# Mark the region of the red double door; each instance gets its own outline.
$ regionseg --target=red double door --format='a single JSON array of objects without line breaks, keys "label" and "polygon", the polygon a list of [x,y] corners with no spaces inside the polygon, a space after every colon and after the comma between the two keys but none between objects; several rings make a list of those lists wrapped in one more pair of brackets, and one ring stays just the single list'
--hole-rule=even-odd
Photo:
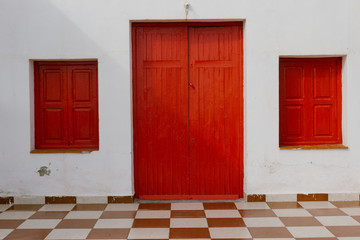
[{"label": "red double door", "polygon": [[136,197],[143,199],[221,199],[242,197],[243,189],[243,113],[242,26],[234,23],[208,25],[191,23],[171,25],[167,24],[139,24],[133,26],[133,60],[134,66],[133,97],[134,159]]}]

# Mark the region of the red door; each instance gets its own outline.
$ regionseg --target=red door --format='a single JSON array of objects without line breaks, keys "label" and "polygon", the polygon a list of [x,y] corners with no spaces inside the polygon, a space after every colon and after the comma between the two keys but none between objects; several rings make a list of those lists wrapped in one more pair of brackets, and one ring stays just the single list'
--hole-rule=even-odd
[{"label": "red door", "polygon": [[242,27],[238,24],[229,24],[225,26],[193,26],[196,24],[180,24],[174,25],[134,25],[134,92],[134,156],[136,197],[144,199],[166,199],[237,198],[242,197],[243,161],[242,78]]}]

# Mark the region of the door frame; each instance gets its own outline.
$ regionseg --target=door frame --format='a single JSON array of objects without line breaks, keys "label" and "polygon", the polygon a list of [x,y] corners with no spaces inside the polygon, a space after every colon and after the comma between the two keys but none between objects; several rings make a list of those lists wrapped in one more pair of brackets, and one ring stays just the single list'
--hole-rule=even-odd
[{"label": "door frame", "polygon": [[[244,198],[244,142],[245,138],[244,133],[244,62],[244,26],[243,21],[234,21],[212,22],[213,21],[205,22],[172,22],[132,21],[130,24],[131,38],[130,42],[131,52],[131,71],[132,69],[131,78],[131,129],[132,139],[131,143],[132,153],[132,175],[134,195],[135,198],[140,198],[136,190],[137,187],[135,166],[134,139],[134,100],[135,88],[134,86],[137,72],[136,65],[136,27],[170,27],[174,26],[197,27],[239,26],[241,31],[240,36],[240,50],[241,54],[240,61],[240,82],[241,80],[240,88],[241,100],[239,104],[241,114],[240,119],[242,126],[240,129],[240,136],[242,140],[239,147],[240,151],[240,155],[242,158],[240,161],[241,166],[240,179],[240,185],[243,189],[239,193],[240,198]],[[147,199],[172,199],[175,197],[177,199],[190,199],[186,196],[181,196],[171,195],[172,198],[166,198],[165,194],[163,198],[159,198],[156,194],[152,198],[150,194]],[[195,199],[214,199],[215,195],[200,195]],[[226,199],[234,199],[230,194]],[[225,199],[223,195],[218,199]]]}]

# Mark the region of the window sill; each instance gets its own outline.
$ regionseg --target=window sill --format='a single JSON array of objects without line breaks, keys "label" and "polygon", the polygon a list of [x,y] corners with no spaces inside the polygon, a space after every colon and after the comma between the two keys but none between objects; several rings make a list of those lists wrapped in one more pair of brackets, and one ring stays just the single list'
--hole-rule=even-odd
[{"label": "window sill", "polygon": [[322,145],[301,145],[283,146],[279,146],[280,150],[297,149],[348,149],[348,147],[344,145],[340,144],[326,144]]},{"label": "window sill", "polygon": [[49,153],[90,153],[94,151],[98,151],[98,149],[35,149],[30,151],[31,154],[36,153],[44,154]]}]

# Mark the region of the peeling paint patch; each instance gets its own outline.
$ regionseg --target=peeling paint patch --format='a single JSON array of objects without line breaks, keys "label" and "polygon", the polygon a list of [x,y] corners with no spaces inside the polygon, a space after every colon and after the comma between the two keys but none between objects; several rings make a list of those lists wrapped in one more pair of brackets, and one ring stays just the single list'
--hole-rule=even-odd
[{"label": "peeling paint patch", "polygon": [[49,176],[51,172],[50,168],[49,170],[47,166],[43,166],[41,167],[40,168],[37,172],[38,172],[40,176],[48,175]]}]

